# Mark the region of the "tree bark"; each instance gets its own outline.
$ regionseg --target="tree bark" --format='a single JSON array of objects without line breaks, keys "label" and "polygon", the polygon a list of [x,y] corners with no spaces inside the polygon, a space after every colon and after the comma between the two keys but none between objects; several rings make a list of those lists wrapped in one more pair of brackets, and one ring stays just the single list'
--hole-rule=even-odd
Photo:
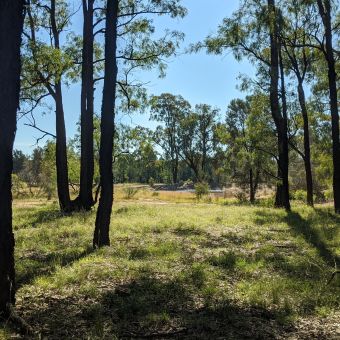
[{"label": "tree bark", "polygon": [[60,209],[63,211],[68,212],[71,210],[71,203],[69,191],[68,165],[67,162],[67,153],[66,132],[64,115],[62,93],[61,84],[59,81],[55,86],[55,101],[56,107],[55,111],[56,119],[56,155],[55,153],[56,161],[57,187],[59,202]]},{"label": "tree bark", "polygon": [[306,179],[307,199],[307,204],[313,207],[314,204],[313,199],[313,181],[311,165],[310,141],[309,130],[309,123],[308,114],[305,97],[305,94],[303,86],[302,79],[299,79],[298,89],[298,93],[299,101],[302,113],[303,120],[304,142],[304,157],[303,157],[305,168]]},{"label": "tree bark", "polygon": [[288,155],[289,151],[288,144],[288,140],[287,117],[280,112],[278,82],[279,84],[279,55],[278,32],[277,13],[275,4],[275,0],[268,0],[269,13],[270,41],[271,60],[270,65],[270,76],[271,80],[270,85],[270,103],[272,116],[276,127],[278,142],[278,177],[281,179],[277,186],[277,190],[275,204],[276,207],[284,208],[289,211],[290,209],[288,171],[289,159]]},{"label": "tree bark", "polygon": [[101,119],[100,164],[101,190],[95,225],[93,244],[94,248],[110,245],[109,231],[113,200],[113,173],[112,169],[113,157],[113,145],[114,131],[116,83],[118,70],[116,60],[117,32],[118,0],[107,0],[105,39],[105,71],[104,78],[103,97]]},{"label": "tree bark", "polygon": [[94,0],[83,0],[83,15],[84,19],[83,30],[82,70],[81,101],[81,156],[80,179],[80,190],[78,198],[74,202],[78,210],[79,209],[90,210],[94,203],[93,196],[94,157],[93,134],[94,127],[93,123],[94,107],[94,83],[93,74],[94,70],[93,63],[94,44],[93,21],[93,6]]},{"label": "tree bark", "polygon": [[254,204],[255,202],[255,196],[254,185],[253,170],[251,167],[249,170],[249,183],[250,193],[250,197],[249,199],[251,204]]},{"label": "tree bark", "polygon": [[328,67],[328,73],[329,93],[332,129],[333,169],[333,182],[334,204],[335,212],[339,214],[340,212],[340,150],[339,127],[339,116],[337,92],[337,76],[335,66],[335,61],[333,49],[332,33],[331,5],[330,0],[317,0],[319,12],[323,22],[325,33],[325,50],[324,52]]},{"label": "tree bark", "polygon": [[[71,209],[71,203],[69,191],[69,179],[68,175],[67,152],[67,144],[65,122],[61,81],[59,78],[54,87],[55,87],[54,98],[56,106],[55,112],[56,114],[56,160],[57,182],[57,187],[60,209],[68,213]],[[54,42],[54,46],[56,49],[60,49],[59,34],[56,21],[56,0],[51,0],[51,9],[50,13],[51,17],[51,25]]]},{"label": "tree bark", "polygon": [[19,104],[20,80],[20,71],[21,67],[20,54],[21,35],[23,30],[24,8],[24,0],[2,0],[0,3],[0,110],[0,317],[8,317],[10,310],[10,305],[15,303],[15,279],[14,256],[14,237],[12,229],[12,206],[11,177],[13,166],[13,146],[16,129],[16,115]]}]

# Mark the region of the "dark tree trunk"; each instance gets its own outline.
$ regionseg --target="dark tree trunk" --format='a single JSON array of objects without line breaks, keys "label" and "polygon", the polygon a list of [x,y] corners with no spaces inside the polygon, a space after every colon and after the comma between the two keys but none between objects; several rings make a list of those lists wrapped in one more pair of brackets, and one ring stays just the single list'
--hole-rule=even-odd
[{"label": "dark tree trunk", "polygon": [[255,196],[254,185],[253,170],[251,167],[249,170],[249,181],[250,193],[250,197],[249,199],[251,204],[254,204],[255,202]]},{"label": "dark tree trunk", "polygon": [[337,76],[335,66],[335,61],[333,49],[332,33],[331,5],[330,0],[317,0],[320,15],[321,15],[325,31],[325,55],[328,66],[328,71],[329,93],[332,128],[333,168],[333,182],[334,204],[335,212],[340,214],[340,150],[339,127],[339,117],[337,91]]},{"label": "dark tree trunk", "polygon": [[66,133],[63,107],[62,94],[61,83],[57,83],[55,87],[55,100],[56,108],[55,112],[56,116],[56,155],[55,153],[56,161],[57,187],[60,209],[66,212],[70,211],[71,205],[69,190],[68,170],[67,157],[67,152]]},{"label": "dark tree trunk", "polygon": [[276,128],[278,140],[278,176],[280,180],[277,186],[277,190],[275,204],[276,207],[282,207],[290,211],[288,171],[289,159],[288,155],[289,151],[288,144],[287,117],[280,112],[278,82],[279,84],[279,54],[278,33],[277,12],[276,14],[275,0],[268,0],[270,23],[269,22],[270,30],[271,62],[270,73],[271,78],[270,91],[270,102],[272,115]]},{"label": "dark tree trunk", "polygon": [[178,181],[178,162],[179,164],[178,156],[176,155],[172,163],[173,163],[172,166],[172,170],[173,184],[176,184]]},{"label": "dark tree trunk", "polygon": [[96,217],[95,228],[93,243],[94,248],[110,245],[109,231],[113,200],[113,174],[112,170],[113,154],[113,148],[115,109],[115,101],[117,74],[116,52],[117,40],[117,28],[118,6],[118,0],[107,0],[105,39],[105,68],[101,122],[100,160],[101,193]]},{"label": "dark tree trunk", "polygon": [[93,22],[93,6],[94,0],[83,0],[83,15],[84,19],[83,30],[82,72],[81,99],[81,157],[80,180],[80,190],[78,198],[74,202],[77,209],[90,210],[94,203],[93,196],[94,157],[93,135],[94,95],[93,62],[94,45]]},{"label": "dark tree trunk", "polygon": [[9,311],[10,304],[15,304],[15,279],[14,256],[14,236],[12,230],[12,208],[11,177],[13,166],[13,146],[16,129],[16,115],[19,104],[20,80],[20,52],[21,36],[23,28],[24,8],[24,0],[1,0],[0,3],[0,110],[0,317],[8,317]]},{"label": "dark tree trunk", "polygon": [[304,157],[303,157],[305,168],[306,179],[307,199],[307,204],[313,207],[314,204],[313,199],[313,181],[311,165],[310,142],[309,130],[309,126],[308,113],[306,104],[304,88],[303,89],[302,79],[299,79],[298,89],[298,93],[299,101],[302,113],[303,120],[304,142]]},{"label": "dark tree trunk", "polygon": [[[67,144],[65,123],[63,103],[61,80],[58,80],[55,85],[54,98],[56,106],[55,112],[56,114],[56,160],[57,182],[57,187],[60,209],[63,211],[67,212],[71,210],[71,204],[69,190],[68,165],[67,162]],[[51,25],[54,42],[54,46],[56,49],[60,49],[59,34],[56,21],[56,0],[51,0],[51,9],[50,13],[51,17]]]}]

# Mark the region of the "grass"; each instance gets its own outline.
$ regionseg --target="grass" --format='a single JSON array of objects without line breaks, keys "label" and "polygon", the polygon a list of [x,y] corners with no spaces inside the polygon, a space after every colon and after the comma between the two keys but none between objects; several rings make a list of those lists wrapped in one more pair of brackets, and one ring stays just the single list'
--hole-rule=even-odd
[{"label": "grass", "polygon": [[[339,314],[340,278],[328,282],[334,269],[334,261],[340,258],[340,218],[325,207],[313,209],[300,205],[294,206],[291,213],[266,207],[197,203],[182,201],[178,203],[161,201],[158,195],[152,200],[141,201],[141,197],[115,203],[111,222],[111,247],[92,252],[91,246],[95,214],[91,212],[64,216],[59,213],[56,205],[41,201],[33,204],[14,203],[14,225],[16,241],[16,265],[18,285],[17,312],[33,327],[37,338],[60,339],[76,338],[81,339],[162,338],[211,339],[218,338],[235,339],[252,338],[277,339],[295,337],[321,339],[336,338]],[[0,338],[10,338],[14,331],[6,324],[0,331]]]}]

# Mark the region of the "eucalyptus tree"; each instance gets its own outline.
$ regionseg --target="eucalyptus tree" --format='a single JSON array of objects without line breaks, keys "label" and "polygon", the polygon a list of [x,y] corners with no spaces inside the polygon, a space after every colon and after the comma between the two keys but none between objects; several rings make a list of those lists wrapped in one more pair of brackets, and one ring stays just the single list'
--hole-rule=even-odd
[{"label": "eucalyptus tree", "polygon": [[[31,117],[29,125],[37,129],[43,133],[43,137],[48,136],[53,136],[56,140],[56,151],[55,156],[57,172],[57,185],[60,209],[66,211],[71,210],[71,203],[69,191],[68,166],[67,163],[67,147],[65,121],[62,87],[63,81],[74,73],[74,64],[72,55],[67,45],[62,44],[63,34],[70,24],[71,13],[68,4],[65,0],[58,1],[54,0],[29,0],[27,4],[27,19],[25,25],[24,38],[23,72],[23,87],[22,102],[30,107],[24,112]],[[47,97],[51,97],[54,103],[55,115],[55,134],[41,129],[37,125],[33,113],[35,108],[44,103]]]},{"label": "eucalyptus tree", "polygon": [[215,146],[218,140],[215,133],[219,116],[219,110],[206,104],[199,104],[187,114],[180,116],[178,133],[179,143],[179,154],[182,160],[190,167],[194,174],[196,181],[204,181],[208,180],[208,162],[214,155]]},{"label": "eucalyptus tree", "polygon": [[0,221],[0,317],[5,318],[9,317],[11,312],[11,305],[15,303],[15,291],[14,244],[14,237],[12,229],[12,207],[11,176],[13,168],[13,146],[16,130],[16,121],[19,104],[20,80],[20,72],[21,68],[20,53],[21,38],[23,29],[24,13],[24,0],[2,0],[0,3],[0,99],[1,103],[0,114]]},{"label": "eucalyptus tree", "polygon": [[98,21],[97,32],[105,32],[104,80],[101,122],[101,136],[99,156],[100,178],[100,185],[101,191],[96,219],[93,246],[98,247],[109,245],[109,229],[113,198],[113,174],[112,170],[113,152],[114,147],[113,142],[115,126],[115,114],[117,109],[127,111],[141,108],[146,99],[143,83],[136,81],[136,70],[148,70],[158,67],[161,76],[164,76],[166,65],[164,58],[173,56],[183,35],[176,31],[171,32],[167,31],[160,38],[156,36],[152,16],[157,15],[168,15],[172,17],[183,17],[187,12],[180,4],[180,0],[167,0],[163,1],[155,0],[144,1],[140,0],[126,0],[116,1],[108,0],[104,9],[105,17],[105,28],[100,26],[101,19]]},{"label": "eucalyptus tree", "polygon": [[172,183],[175,184],[178,182],[178,170],[180,158],[180,152],[179,148],[180,146],[179,133],[181,117],[184,117],[188,115],[191,109],[191,105],[180,95],[176,96],[168,93],[164,93],[159,96],[153,96],[150,103],[151,105],[151,119],[163,124],[157,127],[155,135],[155,139],[165,152],[165,158],[169,160],[172,177]]},{"label": "eucalyptus tree", "polygon": [[[288,172],[289,160],[288,133],[288,119],[285,99],[284,76],[280,57],[279,32],[281,18],[274,1],[243,0],[241,4],[239,10],[235,11],[230,18],[225,18],[220,26],[216,35],[207,37],[204,42],[197,45],[194,49],[206,48],[209,53],[221,54],[227,49],[231,49],[237,59],[248,58],[256,67],[262,83],[264,79],[266,88],[270,93],[270,102],[272,118],[275,124],[275,128],[277,137],[277,157],[278,175],[277,188],[275,206],[290,209]],[[278,84],[281,79],[281,92]]]},{"label": "eucalyptus tree", "polygon": [[249,202],[254,203],[260,180],[266,178],[272,171],[271,169],[273,161],[270,152],[273,139],[272,127],[268,125],[268,118],[270,118],[270,112],[268,112],[268,98],[264,95],[260,93],[255,93],[251,96],[248,96],[244,99],[233,99],[228,106],[226,114],[225,124],[221,124],[219,128],[219,137],[222,143],[226,145],[226,152],[225,169],[228,171],[232,181],[237,183],[242,187],[247,186],[249,189]]},{"label": "eucalyptus tree", "polygon": [[320,46],[327,63],[328,71],[328,79],[329,93],[330,109],[332,121],[332,137],[333,159],[333,182],[334,204],[335,212],[340,214],[340,146],[339,123],[338,95],[337,90],[337,81],[336,64],[333,46],[333,29],[332,22],[334,15],[335,4],[333,7],[331,0],[317,0],[317,5],[324,29],[324,35],[322,39],[319,39],[319,46]]},{"label": "eucalyptus tree", "polygon": [[285,68],[295,77],[297,85],[297,94],[303,122],[303,152],[299,149],[292,139],[290,144],[303,160],[305,169],[307,196],[307,204],[313,207],[313,179],[311,161],[310,132],[309,129],[309,115],[307,105],[305,90],[306,83],[310,84],[314,77],[313,70],[313,64],[317,61],[319,57],[315,50],[308,46],[310,39],[308,32],[310,28],[312,16],[307,6],[303,6],[302,4],[295,1],[289,1],[286,7],[281,9],[283,20],[283,27],[280,33],[280,43],[284,51],[283,55],[285,59]]},{"label": "eucalyptus tree", "polygon": [[95,224],[95,228],[93,242],[93,247],[96,248],[110,245],[109,230],[113,199],[113,173],[112,169],[113,155],[114,122],[115,114],[115,103],[117,75],[118,71],[116,58],[117,40],[118,4],[118,0],[107,0],[105,36],[105,71],[103,91],[102,111],[101,118],[101,135],[99,155],[100,176],[101,186],[101,191]]},{"label": "eucalyptus tree", "polygon": [[[119,7],[117,33],[117,43],[119,47],[117,53],[118,76],[117,81],[117,95],[119,99],[119,107],[121,111],[129,111],[143,108],[146,103],[146,94],[143,84],[136,79],[135,72],[140,69],[147,70],[158,66],[162,77],[166,66],[163,57],[172,56],[182,37],[182,33],[169,31],[164,35],[157,39],[154,34],[155,29],[153,22],[153,16],[168,15],[175,17],[185,15],[185,9],[179,5],[179,0],[155,1],[144,1],[136,0],[132,1],[120,0]],[[93,151],[93,98],[96,83],[103,79],[102,71],[104,59],[101,53],[102,49],[100,35],[106,31],[103,25],[105,17],[105,3],[100,0],[83,0],[84,27],[83,25],[82,63],[81,131],[81,175],[80,192],[75,204],[80,208],[89,209],[94,203],[92,198],[93,164],[94,160]],[[96,58],[92,59],[95,53]]]}]

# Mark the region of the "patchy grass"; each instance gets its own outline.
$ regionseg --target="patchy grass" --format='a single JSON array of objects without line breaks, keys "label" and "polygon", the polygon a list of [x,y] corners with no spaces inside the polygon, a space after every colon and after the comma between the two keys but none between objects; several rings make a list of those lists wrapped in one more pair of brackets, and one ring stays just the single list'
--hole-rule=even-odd
[{"label": "patchy grass", "polygon": [[[16,241],[16,265],[18,285],[17,311],[34,329],[36,338],[57,339],[114,339],[129,338],[242,339],[246,338],[277,339],[295,338],[316,339],[335,339],[338,335],[340,278],[336,277],[329,283],[335,261],[339,261],[340,251],[339,217],[326,208],[311,209],[301,205],[295,206],[292,213],[265,207],[194,203],[158,203],[158,196],[152,201],[142,202],[133,200],[115,203],[111,226],[111,247],[92,252],[91,246],[95,214],[90,212],[64,216],[59,213],[56,205],[14,204],[14,226]],[[0,338],[10,338],[13,334],[6,324],[0,332]]]}]

